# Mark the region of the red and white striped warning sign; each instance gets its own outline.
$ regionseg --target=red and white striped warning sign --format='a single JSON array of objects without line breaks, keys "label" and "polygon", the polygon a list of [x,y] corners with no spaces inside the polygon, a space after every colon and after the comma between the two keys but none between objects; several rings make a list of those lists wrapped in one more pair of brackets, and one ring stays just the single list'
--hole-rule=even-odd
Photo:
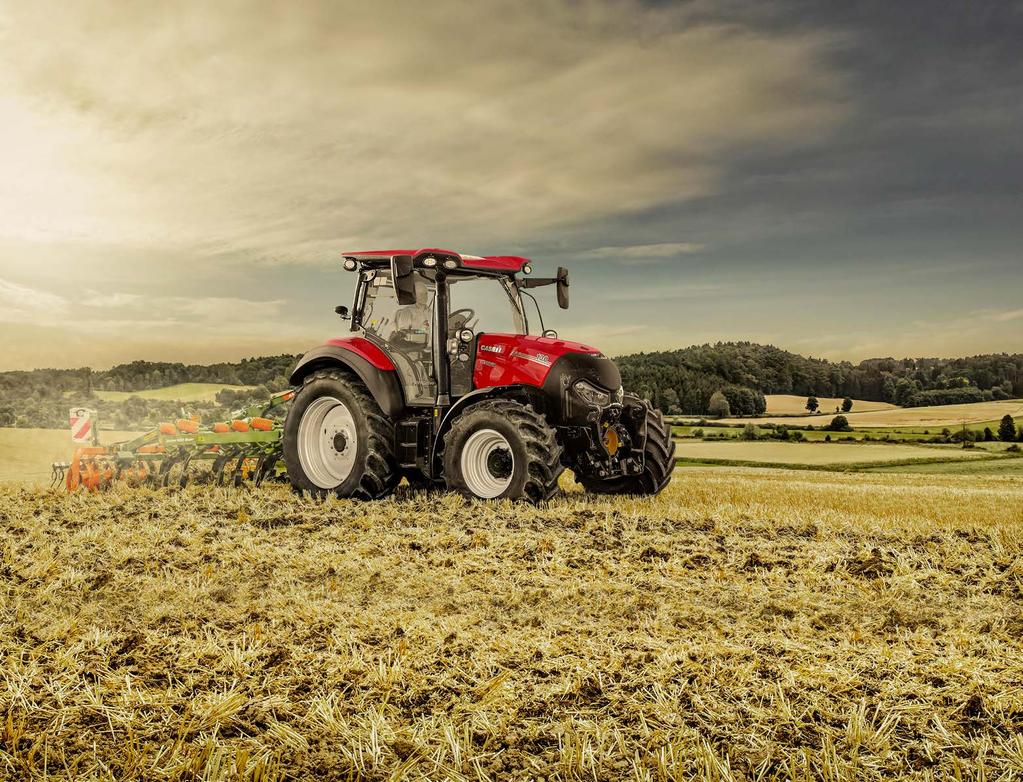
[{"label": "red and white striped warning sign", "polygon": [[71,408],[69,416],[72,437],[72,441],[76,443],[91,443],[94,439],[93,425],[94,411],[83,408]]}]

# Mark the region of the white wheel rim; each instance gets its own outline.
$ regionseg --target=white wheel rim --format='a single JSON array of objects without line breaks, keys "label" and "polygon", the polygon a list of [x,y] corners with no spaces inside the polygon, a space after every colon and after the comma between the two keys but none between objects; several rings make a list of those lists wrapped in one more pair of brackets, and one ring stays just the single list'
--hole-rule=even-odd
[{"label": "white wheel rim", "polygon": [[348,408],[335,397],[320,397],[312,402],[305,410],[299,423],[297,441],[299,461],[306,476],[316,486],[326,489],[333,489],[346,480],[355,466],[358,440],[354,419]]},{"label": "white wheel rim", "polygon": [[[464,444],[460,460],[461,472],[467,488],[476,496],[485,499],[496,498],[505,492],[510,485],[514,474],[514,455],[507,439],[497,431],[490,429],[483,429],[472,434]],[[494,462],[499,459],[504,460],[503,468],[495,475]]]}]

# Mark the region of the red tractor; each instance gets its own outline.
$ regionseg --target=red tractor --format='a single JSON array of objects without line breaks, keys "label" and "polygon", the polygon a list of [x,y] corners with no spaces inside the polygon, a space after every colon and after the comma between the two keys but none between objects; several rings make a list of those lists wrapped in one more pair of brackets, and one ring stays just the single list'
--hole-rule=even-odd
[{"label": "red tractor", "polygon": [[283,435],[283,458],[293,487],[316,494],[373,499],[388,496],[405,476],[414,487],[446,486],[469,496],[545,501],[557,491],[559,475],[569,467],[586,490],[593,493],[654,495],[666,486],[674,466],[674,443],[660,413],[643,400],[624,391],[617,366],[597,349],[559,338],[553,330],[531,336],[522,297],[532,288],[555,284],[560,307],[568,308],[568,271],[560,267],[555,278],[532,279],[529,259],[512,256],[472,256],[436,249],[354,252],[344,255],[344,268],[359,275],[353,308],[336,307],[340,318],[351,321],[352,336],[330,340],[305,354],[292,372],[291,383],[299,387],[288,413]]}]

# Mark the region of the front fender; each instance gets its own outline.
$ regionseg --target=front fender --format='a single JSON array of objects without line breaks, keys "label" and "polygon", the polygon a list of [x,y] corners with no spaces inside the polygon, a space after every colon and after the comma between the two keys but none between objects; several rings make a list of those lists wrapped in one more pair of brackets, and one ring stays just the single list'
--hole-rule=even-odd
[{"label": "front fender", "polygon": [[351,370],[360,378],[384,413],[393,420],[399,417],[405,408],[404,395],[397,372],[393,369],[381,369],[351,349],[335,344],[326,344],[308,351],[299,361],[290,374],[289,381],[292,385],[300,386],[309,375],[318,370],[338,366]]}]

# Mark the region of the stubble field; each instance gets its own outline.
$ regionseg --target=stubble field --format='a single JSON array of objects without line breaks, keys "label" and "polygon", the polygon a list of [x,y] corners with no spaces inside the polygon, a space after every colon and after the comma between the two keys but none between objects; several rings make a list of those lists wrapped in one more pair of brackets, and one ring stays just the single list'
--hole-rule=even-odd
[{"label": "stubble field", "polygon": [[1020,778],[1023,763],[1023,477],[843,474],[682,468],[670,488],[655,500],[586,499],[573,492],[543,508],[469,503],[450,495],[416,496],[369,504],[307,501],[284,490],[125,490],[72,497],[30,489],[0,488],[3,551],[0,560],[0,777],[11,779],[526,779],[569,780]]},{"label": "stubble field", "polygon": [[[806,408],[807,396],[780,394],[769,394],[765,396],[767,407],[767,414],[772,416],[781,415],[799,415],[808,414]],[[861,412],[897,409],[897,406],[889,403],[863,400],[853,400],[853,410]],[[824,413],[832,413],[843,404],[844,398],[838,397],[817,397],[820,411]]]}]

